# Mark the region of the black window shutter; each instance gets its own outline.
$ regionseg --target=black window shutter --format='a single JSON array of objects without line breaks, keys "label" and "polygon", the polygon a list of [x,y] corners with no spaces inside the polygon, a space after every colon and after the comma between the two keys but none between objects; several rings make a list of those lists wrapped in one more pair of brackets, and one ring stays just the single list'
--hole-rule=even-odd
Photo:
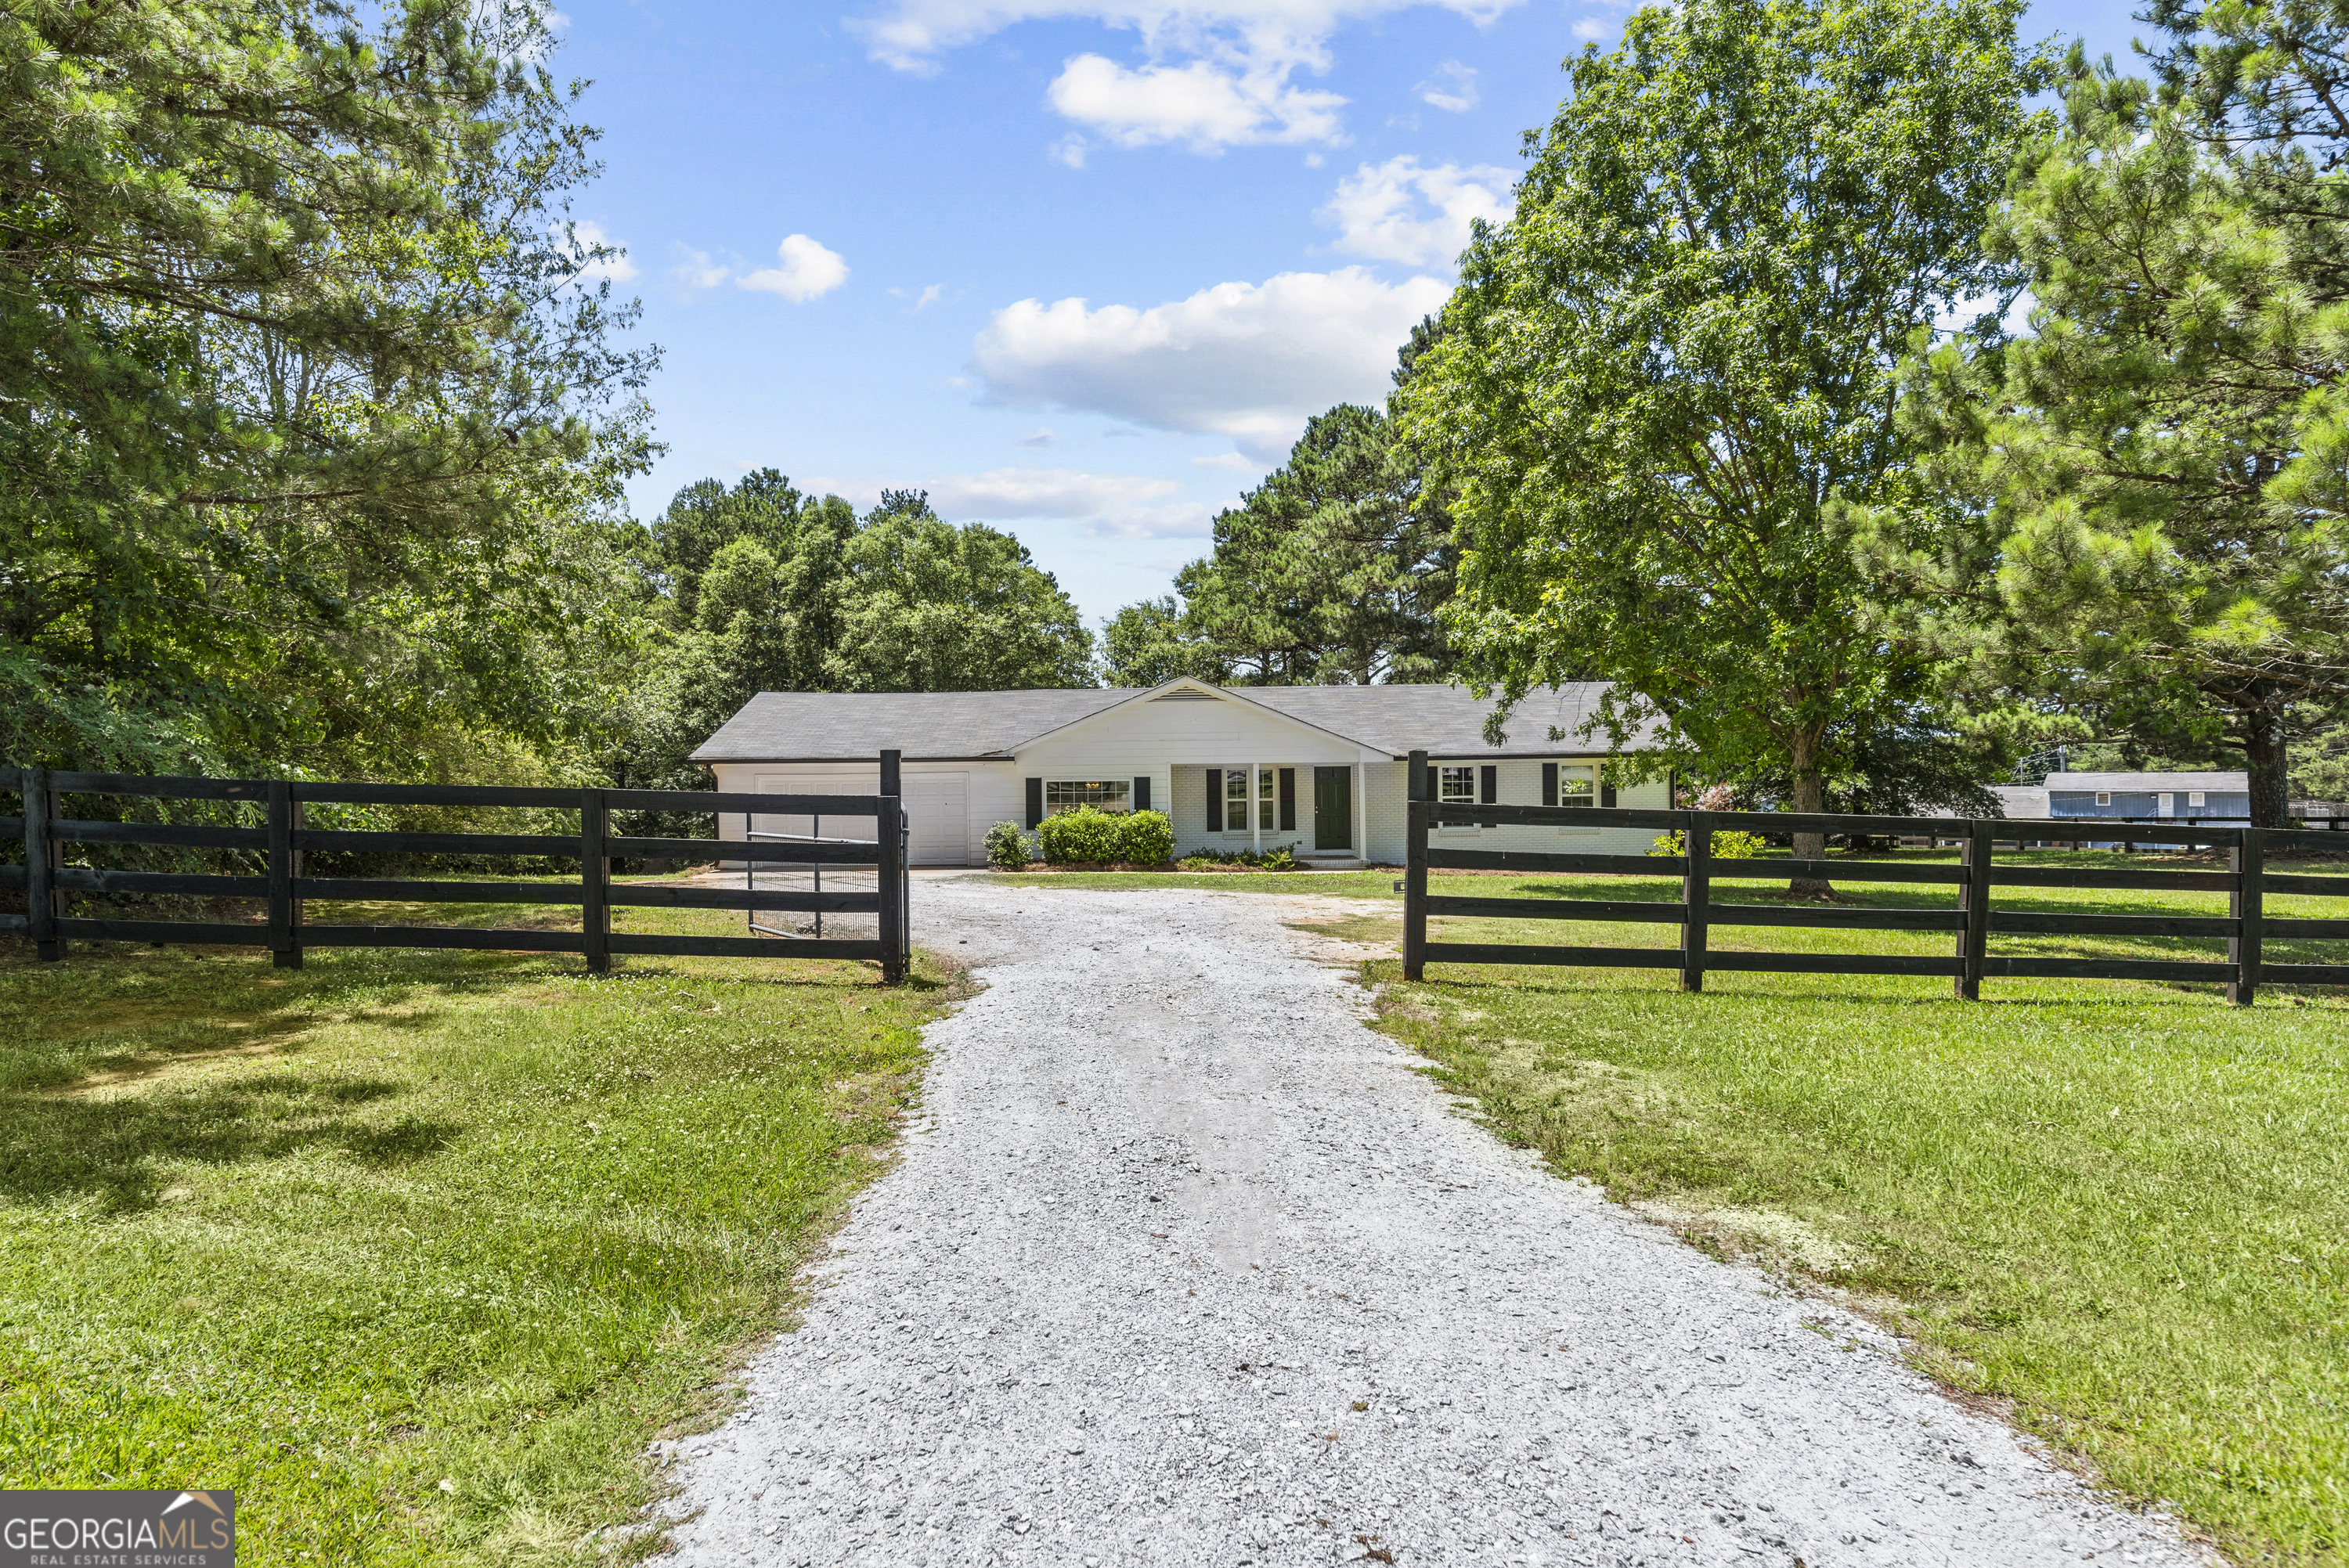
[{"label": "black window shutter", "polygon": [[1034,830],[1040,824],[1044,815],[1044,780],[1040,778],[1029,778],[1025,779],[1026,794],[1026,828]]},{"label": "black window shutter", "polygon": [[1485,804],[1497,804],[1497,765],[1484,765],[1481,769],[1480,790],[1480,802]]},{"label": "black window shutter", "polygon": [[1133,809],[1137,811],[1145,810],[1152,809],[1151,779],[1150,776],[1138,776],[1133,779]]},{"label": "black window shutter", "polygon": [[1220,769],[1209,768],[1205,772],[1206,796],[1206,830],[1217,833],[1223,830],[1223,800],[1224,782],[1223,772]]},{"label": "black window shutter", "polygon": [[1542,764],[1542,804],[1547,807],[1557,807],[1559,803],[1559,769],[1557,763],[1549,762]]},{"label": "black window shutter", "polygon": [[1617,790],[1615,786],[1610,782],[1601,784],[1599,793],[1599,803],[1602,808],[1612,809],[1617,806]]},{"label": "black window shutter", "polygon": [[1278,819],[1279,831],[1294,830],[1297,825],[1296,795],[1296,770],[1292,768],[1280,768],[1278,771]]},{"label": "black window shutter", "polygon": [[1431,765],[1426,769],[1425,798],[1431,801],[1440,799],[1439,770],[1436,766]]}]

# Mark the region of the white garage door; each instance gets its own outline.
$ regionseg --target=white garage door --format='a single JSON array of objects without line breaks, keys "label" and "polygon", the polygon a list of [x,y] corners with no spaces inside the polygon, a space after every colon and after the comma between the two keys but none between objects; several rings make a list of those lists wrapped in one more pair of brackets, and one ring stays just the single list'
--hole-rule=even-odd
[{"label": "white garage door", "polygon": [[[823,818],[819,821],[803,815],[764,815],[753,818],[750,825],[754,830],[805,836],[812,833],[827,838],[871,840],[874,835],[874,824],[871,816]],[[873,779],[847,780],[823,774],[802,773],[798,774],[762,774],[755,777],[754,789],[762,794],[817,794],[869,795],[876,787]]]},{"label": "white garage door", "polygon": [[911,864],[958,866],[969,863],[967,774],[923,774],[906,773],[903,780],[909,827],[909,857]]}]

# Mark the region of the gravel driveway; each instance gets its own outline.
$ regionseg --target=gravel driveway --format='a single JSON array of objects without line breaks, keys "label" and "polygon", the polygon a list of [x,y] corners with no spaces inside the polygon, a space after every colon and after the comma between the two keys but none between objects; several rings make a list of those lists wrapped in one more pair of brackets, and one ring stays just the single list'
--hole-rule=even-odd
[{"label": "gravel driveway", "polygon": [[987,990],[927,1033],[936,1057],[900,1164],[859,1202],[801,1326],[754,1360],[745,1406],[723,1429],[674,1446],[678,1558],[685,1563],[1433,1563],[2038,1564],[2089,1559],[2168,1565],[2212,1562],[2160,1522],[2108,1505],[1902,1368],[1883,1335],[1748,1270],[1720,1264],[1495,1140],[1413,1069],[1414,1057],[1363,1026],[1363,995],[1282,923],[1283,902],[1264,895],[1013,889],[970,879],[916,883],[916,939],[978,964]]}]

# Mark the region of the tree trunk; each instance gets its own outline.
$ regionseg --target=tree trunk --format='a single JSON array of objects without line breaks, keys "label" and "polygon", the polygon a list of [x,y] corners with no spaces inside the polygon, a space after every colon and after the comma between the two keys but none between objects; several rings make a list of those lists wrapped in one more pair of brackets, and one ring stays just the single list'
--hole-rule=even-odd
[{"label": "tree trunk", "polygon": [[2282,707],[2279,705],[2252,711],[2246,715],[2245,748],[2248,764],[2251,822],[2258,828],[2283,828],[2291,826],[2286,728]]},{"label": "tree trunk", "polygon": [[[1826,812],[1824,772],[1818,764],[1817,748],[1818,738],[1802,737],[1795,740],[1792,760],[1792,810],[1809,815]],[[1795,859],[1824,859],[1827,836],[1816,832],[1797,832],[1792,835],[1792,852]],[[1832,896],[1832,886],[1826,879],[1797,876],[1790,881],[1789,892],[1795,896],[1825,899]]]}]

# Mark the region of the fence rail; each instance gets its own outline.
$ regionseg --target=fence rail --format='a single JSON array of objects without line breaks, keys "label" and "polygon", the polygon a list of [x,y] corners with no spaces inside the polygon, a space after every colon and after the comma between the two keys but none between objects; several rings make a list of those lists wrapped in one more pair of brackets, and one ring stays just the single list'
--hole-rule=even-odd
[{"label": "fence rail", "polygon": [[[1994,846],[2017,825],[2003,820],[1641,810],[1440,802],[1430,798],[1425,753],[1413,752],[1409,769],[1403,970],[1414,981],[1433,963],[1677,969],[1682,990],[1701,991],[1707,971],[1948,976],[1961,998],[1978,999],[1982,978],[2110,978],[2223,983],[2231,1002],[2250,1006],[2260,984],[2349,985],[2349,964],[2266,963],[2261,946],[2268,938],[2349,938],[2349,918],[2267,917],[2267,892],[2349,898],[2349,876],[2266,872],[2270,852],[2343,851],[2337,832],[2163,822],[2162,841],[2220,847],[2230,856],[2227,871],[2079,868],[1998,864]],[[1955,839],[1961,851],[1958,865],[1813,859],[1725,859],[1711,853],[1713,834],[1727,831]],[[1682,897],[1671,903],[1430,894],[1431,870],[1678,877]],[[1650,829],[1682,834],[1681,853],[1666,856],[1432,846],[1429,833],[1437,824]],[[1656,923],[1681,928],[1677,948],[1429,941],[1430,915],[1568,922]],[[1949,886],[1957,897],[1951,907],[1857,909],[1716,902],[1713,882],[1856,879]],[[1713,926],[1944,933],[1954,937],[1950,955],[1748,952],[1711,947]],[[2225,892],[2227,915],[1996,909],[1991,898],[2000,887]],[[2140,959],[1990,954],[1991,934],[2225,938],[2226,959]]]},{"label": "fence rail", "polygon": [[[22,798],[22,814],[0,818],[0,836],[22,840],[23,864],[0,864],[0,888],[24,890],[26,913],[0,915],[0,931],[29,935],[42,961],[59,961],[72,939],[264,946],[279,967],[300,968],[305,949],[339,946],[496,949],[583,954],[591,972],[608,972],[613,954],[828,957],[877,961],[888,984],[902,982],[909,961],[906,834],[897,751],[881,752],[879,793],[866,796],[421,785],[143,776],[0,767],[0,791]],[[876,885],[847,892],[615,885],[609,866],[616,856],[722,856],[726,859],[792,865],[872,866]],[[310,803],[548,809],[578,812],[577,833],[407,832],[308,828],[303,809]],[[506,882],[305,875],[303,857],[310,851],[543,857],[579,862],[576,886]],[[874,839],[807,845],[611,834],[612,810],[698,814],[823,815],[874,820]],[[872,939],[636,934],[611,930],[613,907],[875,914],[878,932]],[[578,931],[310,923],[305,907],[312,900],[577,905]],[[66,846],[76,843],[258,851],[266,869],[259,875],[100,869],[66,865]],[[67,893],[264,900],[265,920],[251,922],[67,916]],[[262,826],[144,822],[65,816],[66,796],[218,801],[262,806]]]}]

